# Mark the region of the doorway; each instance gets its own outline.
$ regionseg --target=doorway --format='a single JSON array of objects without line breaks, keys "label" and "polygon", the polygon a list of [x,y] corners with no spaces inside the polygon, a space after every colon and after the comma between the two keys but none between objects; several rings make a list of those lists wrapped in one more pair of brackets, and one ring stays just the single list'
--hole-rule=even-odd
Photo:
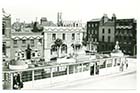
[{"label": "doorway", "polygon": [[90,75],[94,75],[94,65],[90,67]]},{"label": "doorway", "polygon": [[30,45],[28,45],[26,51],[26,59],[31,59],[31,50]]}]

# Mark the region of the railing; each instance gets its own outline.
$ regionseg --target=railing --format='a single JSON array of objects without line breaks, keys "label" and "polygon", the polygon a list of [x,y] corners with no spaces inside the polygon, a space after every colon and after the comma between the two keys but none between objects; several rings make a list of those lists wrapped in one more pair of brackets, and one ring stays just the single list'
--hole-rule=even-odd
[{"label": "railing", "polygon": [[[12,75],[15,73],[20,73],[22,81],[25,82],[33,81],[38,80],[44,79],[57,77],[62,76],[63,76],[76,73],[81,73],[86,71],[90,71],[91,69],[89,68],[94,65],[91,64],[94,64],[95,67],[100,67],[97,69],[102,69],[110,67],[119,66],[120,64],[123,60],[120,60],[125,57],[114,57],[112,58],[105,58],[93,60],[88,61],[84,62],[69,63],[67,64],[58,64],[50,66],[47,65],[42,67],[38,67],[30,68],[22,70],[14,71],[3,71],[3,74],[8,73],[9,73],[9,74],[12,79]],[[11,87],[12,85],[12,80],[11,82]]]}]

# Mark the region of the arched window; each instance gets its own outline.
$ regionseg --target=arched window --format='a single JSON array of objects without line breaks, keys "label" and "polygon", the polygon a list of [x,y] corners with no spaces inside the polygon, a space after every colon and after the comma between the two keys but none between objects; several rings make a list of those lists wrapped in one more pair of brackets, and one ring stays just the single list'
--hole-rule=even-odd
[{"label": "arched window", "polygon": [[65,44],[63,44],[61,48],[61,52],[64,51],[65,51],[66,54],[67,52],[67,45]]}]

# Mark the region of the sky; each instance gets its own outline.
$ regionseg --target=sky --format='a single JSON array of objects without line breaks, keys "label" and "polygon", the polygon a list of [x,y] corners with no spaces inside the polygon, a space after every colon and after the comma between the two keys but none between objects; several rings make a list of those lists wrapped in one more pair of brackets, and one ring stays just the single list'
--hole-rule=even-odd
[{"label": "sky", "polygon": [[2,8],[4,8],[6,12],[11,14],[12,18],[12,24],[15,20],[16,22],[16,18],[20,18],[21,23],[23,21],[28,22],[35,21],[37,17],[38,22],[41,17],[47,17],[48,20],[53,22],[56,23],[57,17],[57,12],[62,12],[62,16],[63,20],[82,20],[83,23],[90,20],[94,18],[100,18],[104,15],[102,14],[108,14],[108,17],[112,18],[111,17],[114,12],[118,18],[133,18],[137,19],[137,14],[136,10],[138,10],[137,5],[138,7],[138,0],[3,0],[1,6],[2,4]]}]

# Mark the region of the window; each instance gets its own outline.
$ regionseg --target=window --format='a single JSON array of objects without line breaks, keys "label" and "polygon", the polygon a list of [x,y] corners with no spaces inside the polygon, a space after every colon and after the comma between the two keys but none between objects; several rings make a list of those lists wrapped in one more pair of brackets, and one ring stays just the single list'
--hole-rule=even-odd
[{"label": "window", "polygon": [[97,34],[97,30],[95,30],[95,34]]},{"label": "window", "polygon": [[34,73],[34,79],[36,80],[43,79],[43,75],[42,75],[44,71],[43,69],[37,69],[39,70],[35,70]]},{"label": "window", "polygon": [[74,65],[69,65],[69,74],[73,74],[74,72]]},{"label": "window", "polygon": [[95,24],[95,27],[97,27],[97,24]]},{"label": "window", "polygon": [[108,29],[108,33],[111,33],[111,29]]},{"label": "window", "polygon": [[94,27],[94,24],[92,24],[92,27]]},{"label": "window", "polygon": [[32,56],[35,57],[35,53],[32,53]]},{"label": "window", "polygon": [[104,36],[102,36],[102,40],[104,43]]},{"label": "window", "polygon": [[40,39],[37,41],[41,44],[42,43],[42,39]]},{"label": "window", "polygon": [[34,40],[32,38],[30,42],[32,43],[30,44],[34,44]]},{"label": "window", "polygon": [[126,36],[124,36],[124,40],[126,40]]},{"label": "window", "polygon": [[63,33],[62,35],[62,39],[65,40],[65,34]]},{"label": "window", "polygon": [[82,72],[82,64],[78,64],[76,65],[75,66],[75,73]]},{"label": "window", "polygon": [[52,34],[52,40],[55,40],[56,38],[56,34]]},{"label": "window", "polygon": [[110,42],[110,36],[108,36],[108,42]]},{"label": "window", "polygon": [[106,61],[102,62],[102,63],[99,67],[101,68],[99,69],[105,68],[106,64]]},{"label": "window", "polygon": [[83,71],[88,71],[89,69],[89,63],[84,63],[83,66]]},{"label": "window", "polygon": [[107,67],[112,67],[112,60],[108,59],[110,60],[107,60]]},{"label": "window", "polygon": [[23,82],[32,81],[32,71],[26,71],[22,72],[22,80]]},{"label": "window", "polygon": [[76,34],[72,33],[72,40],[75,40],[75,35]]},{"label": "window", "polygon": [[76,27],[78,27],[78,24],[76,24]]},{"label": "window", "polygon": [[22,40],[22,44],[26,44],[26,40]]},{"label": "window", "polygon": [[22,52],[22,58],[24,58],[24,54]]},{"label": "window", "polygon": [[104,33],[104,27],[102,30],[102,33]]},{"label": "window", "polygon": [[17,44],[17,40],[14,40],[13,43],[16,44]]},{"label": "window", "polygon": [[90,24],[88,24],[88,27],[90,27]]}]

